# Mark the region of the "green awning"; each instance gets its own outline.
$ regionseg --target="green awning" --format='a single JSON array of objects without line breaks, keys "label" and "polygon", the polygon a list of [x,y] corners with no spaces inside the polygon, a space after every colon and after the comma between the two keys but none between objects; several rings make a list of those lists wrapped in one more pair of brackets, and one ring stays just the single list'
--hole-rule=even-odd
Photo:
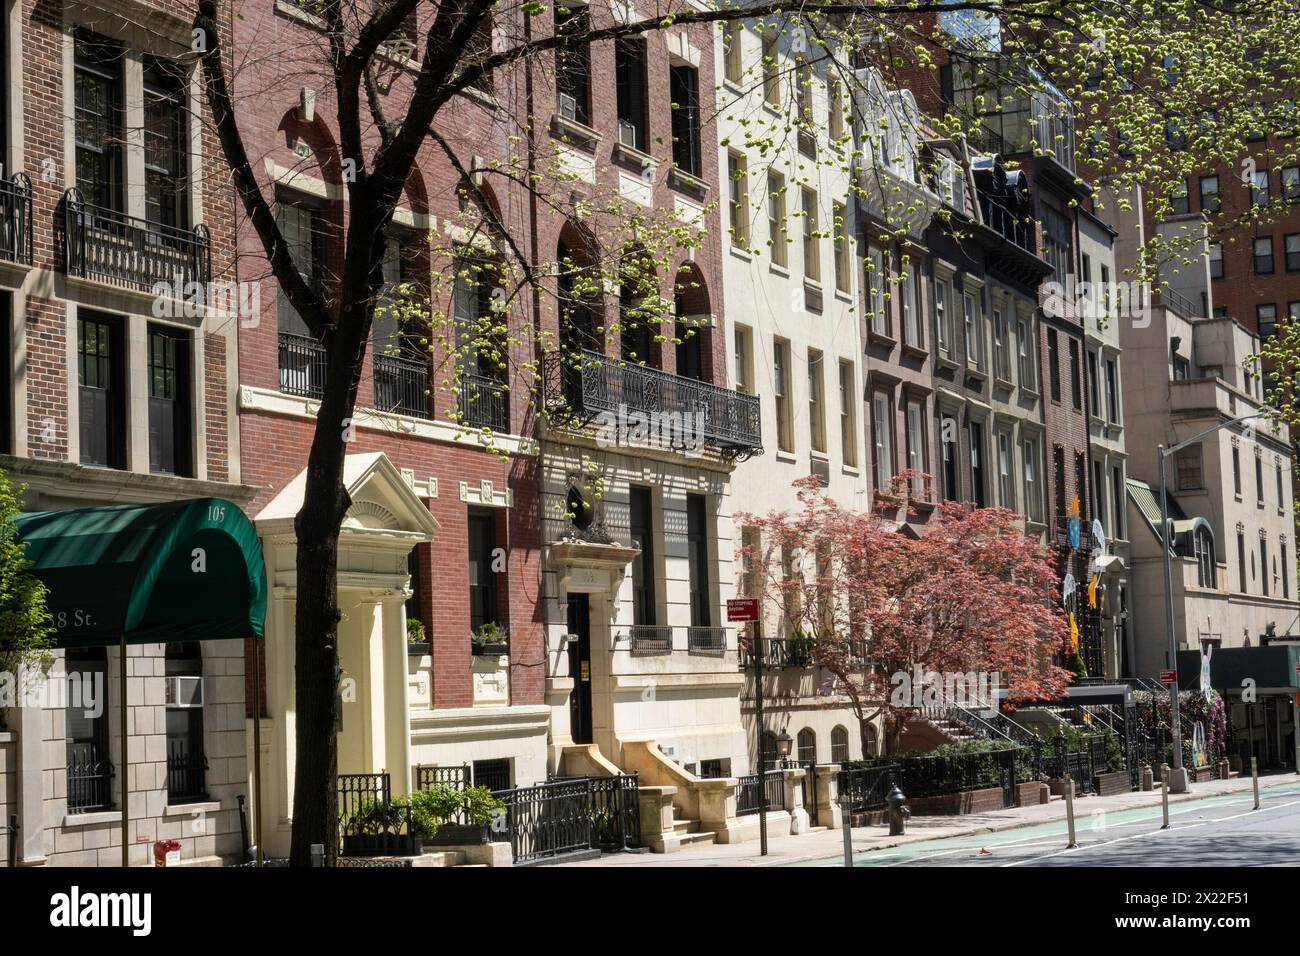
[{"label": "green awning", "polygon": [[117,644],[124,638],[133,644],[213,640],[263,636],[266,600],[265,570],[260,543],[253,525],[239,507],[223,499],[205,498],[141,505],[121,505],[50,512],[25,513],[13,519],[35,572],[49,589],[47,604],[57,629],[55,644],[60,647],[81,647]]}]

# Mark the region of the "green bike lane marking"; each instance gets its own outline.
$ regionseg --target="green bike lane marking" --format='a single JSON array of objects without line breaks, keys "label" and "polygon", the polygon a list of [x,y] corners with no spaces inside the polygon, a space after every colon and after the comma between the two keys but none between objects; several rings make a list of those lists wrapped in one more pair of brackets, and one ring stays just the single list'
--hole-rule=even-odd
[{"label": "green bike lane marking", "polygon": [[[963,850],[1028,843],[1047,837],[1056,836],[1064,838],[1068,832],[1067,822],[1063,819],[1004,830],[948,837],[940,837],[901,846],[854,851],[854,866],[894,866],[927,856],[954,855]],[[1093,822],[1098,810],[1105,814],[1105,831],[1161,819],[1162,811],[1161,804],[1150,806],[1111,811],[1100,808],[1076,814],[1076,830],[1081,840],[1094,831]],[[1199,811],[1254,802],[1251,790],[1170,804],[1170,817]],[[1261,801],[1281,796],[1300,794],[1300,788],[1293,785],[1282,785],[1261,790]],[[842,854],[787,865],[791,866],[822,867],[844,866]]]}]

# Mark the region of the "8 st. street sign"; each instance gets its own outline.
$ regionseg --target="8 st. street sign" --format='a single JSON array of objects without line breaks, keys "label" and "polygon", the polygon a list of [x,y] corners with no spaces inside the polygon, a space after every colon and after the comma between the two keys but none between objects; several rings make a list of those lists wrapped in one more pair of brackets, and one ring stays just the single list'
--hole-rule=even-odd
[{"label": "8 st. street sign", "polygon": [[727,600],[727,620],[732,623],[743,622],[755,622],[759,619],[758,598],[737,598]]}]

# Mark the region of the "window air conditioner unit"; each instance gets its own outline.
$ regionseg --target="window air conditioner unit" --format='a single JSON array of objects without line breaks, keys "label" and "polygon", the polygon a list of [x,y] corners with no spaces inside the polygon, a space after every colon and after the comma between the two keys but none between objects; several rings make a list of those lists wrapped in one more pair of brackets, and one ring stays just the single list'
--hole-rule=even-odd
[{"label": "window air conditioner unit", "polygon": [[569,94],[560,93],[558,99],[559,114],[562,118],[573,121],[577,121],[577,102],[575,97]]},{"label": "window air conditioner unit", "polygon": [[637,127],[631,122],[620,120],[618,131],[619,143],[624,146],[634,149],[639,149],[640,147],[637,141]]},{"label": "window air conditioner unit", "polygon": [[204,692],[202,676],[194,675],[192,676],[171,676],[166,678],[165,704],[169,707],[189,709],[204,707]]}]

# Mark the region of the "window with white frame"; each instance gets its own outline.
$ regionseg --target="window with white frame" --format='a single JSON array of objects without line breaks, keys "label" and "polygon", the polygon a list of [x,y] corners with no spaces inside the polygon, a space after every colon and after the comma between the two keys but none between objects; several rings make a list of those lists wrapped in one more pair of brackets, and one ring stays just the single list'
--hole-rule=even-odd
[{"label": "window with white frame", "polygon": [[887,278],[884,267],[884,254],[882,250],[872,249],[869,255],[869,302],[871,330],[876,335],[887,336],[889,327],[887,308],[886,290]]},{"label": "window with white frame", "polygon": [[893,426],[892,405],[889,392],[878,390],[873,393],[872,402],[872,415],[874,454],[874,477],[877,490],[888,491],[894,473],[893,454]]},{"label": "window with white frame", "polygon": [[814,451],[826,453],[823,372],[823,354],[819,350],[809,349],[807,365],[809,401],[809,423],[811,446]]},{"label": "window with white frame", "polygon": [[916,282],[915,267],[909,264],[903,267],[899,284],[900,312],[905,344],[917,348],[921,348],[920,323],[916,295]]},{"label": "window with white frame", "polygon": [[1021,444],[1024,481],[1024,513],[1029,520],[1039,523],[1043,521],[1043,493],[1040,442],[1038,436],[1023,438]]},{"label": "window with white frame", "polygon": [[967,364],[970,368],[982,371],[984,367],[984,361],[979,293],[967,291],[963,295],[963,310]]},{"label": "window with white frame", "polygon": [[1015,497],[1014,466],[1014,443],[1012,434],[1009,429],[1000,429],[997,434],[998,457],[999,495],[999,506],[1015,511],[1016,506]]},{"label": "window with white frame", "polygon": [[855,386],[853,364],[848,360],[841,359],[839,363],[839,388],[841,408],[840,412],[841,434],[841,445],[844,465],[855,468],[858,463],[856,433],[856,412],[859,401]]},{"label": "window with white frame", "polygon": [[951,301],[952,294],[950,281],[947,276],[936,274],[933,293],[935,320],[936,342],[939,354],[945,357],[951,358],[953,344]]},{"label": "window with white frame", "polygon": [[1037,341],[1032,317],[1022,317],[1017,320],[1017,344],[1020,385],[1022,389],[1037,391]]},{"label": "window with white frame", "polygon": [[915,398],[910,398],[907,403],[906,415],[908,468],[912,472],[911,483],[912,495],[918,496],[924,492],[924,480],[922,476],[927,470],[927,453],[924,428],[924,408],[922,400]]}]

